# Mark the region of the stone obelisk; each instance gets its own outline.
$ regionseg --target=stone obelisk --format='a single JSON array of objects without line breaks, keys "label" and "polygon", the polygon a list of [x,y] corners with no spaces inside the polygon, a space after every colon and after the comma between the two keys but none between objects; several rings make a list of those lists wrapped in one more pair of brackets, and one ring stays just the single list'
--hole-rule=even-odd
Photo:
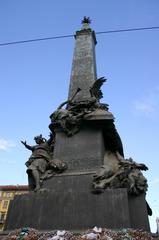
[{"label": "stone obelisk", "polygon": [[[82,126],[80,132],[68,138],[65,133],[59,129],[55,129],[56,133],[56,142],[54,152],[54,159],[61,159],[68,164],[68,171],[81,171],[95,171],[98,166],[102,165],[104,154],[104,143],[103,138],[102,131],[97,128],[90,126],[85,122]],[[89,26],[90,22],[89,18],[85,18],[82,22],[82,27],[80,31],[76,31],[75,38],[75,46],[72,65],[72,69],[71,73],[69,90],[68,99],[71,99],[79,87],[81,90],[72,101],[76,102],[83,101],[87,100],[91,98],[90,88],[93,84],[97,78],[96,69],[96,65],[95,50],[96,40],[95,33]]]},{"label": "stone obelisk", "polygon": [[77,95],[75,99],[76,101],[88,99],[90,96],[89,88],[90,90],[90,88],[97,78],[96,69],[95,47],[96,43],[96,39],[95,32],[89,27],[90,21],[91,20],[83,18],[85,19],[82,22],[82,26],[81,30],[77,31],[75,35],[75,40],[76,38],[73,58],[71,76],[70,81],[69,94],[68,98],[69,100],[73,96],[77,89],[78,88],[82,89],[82,91]]}]

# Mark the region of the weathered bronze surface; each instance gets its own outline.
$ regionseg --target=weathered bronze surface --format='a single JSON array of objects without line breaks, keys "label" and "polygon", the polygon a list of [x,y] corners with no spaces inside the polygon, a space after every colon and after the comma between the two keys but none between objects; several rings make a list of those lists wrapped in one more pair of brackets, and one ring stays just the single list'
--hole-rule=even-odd
[{"label": "weathered bronze surface", "polygon": [[139,164],[135,162],[134,162],[132,158],[126,159],[125,159],[117,152],[113,153],[108,153],[106,157],[112,155],[113,159],[113,161],[109,162],[109,160],[100,168],[94,176],[93,183],[93,187],[95,191],[98,190],[96,191],[102,190],[108,188],[108,189],[112,188],[116,189],[117,188],[126,188],[128,192],[128,194],[134,195],[138,195],[144,193],[146,193],[148,187],[146,178],[142,174],[141,170],[148,170],[148,168],[143,164]]},{"label": "weathered bronze surface", "polygon": [[86,23],[89,24],[91,23],[91,21],[89,17],[84,16],[83,21],[82,19],[82,24]]},{"label": "weathered bronze surface", "polygon": [[51,139],[47,140],[40,135],[35,137],[34,139],[37,145],[33,146],[28,145],[25,140],[20,142],[27,148],[27,149],[32,151],[32,153],[28,161],[25,163],[27,167],[28,180],[30,189],[35,191],[35,192],[40,190],[42,185],[43,181],[44,180],[58,173],[60,173],[67,169],[67,167],[66,163],[56,159],[52,160],[53,155],[54,143],[54,139],[52,134],[50,134],[50,138]]},{"label": "weathered bronze surface", "polygon": [[[108,105],[106,104],[102,104],[98,101],[103,97],[102,91],[99,89],[106,80],[103,76],[102,78],[97,79],[91,87],[89,91],[90,91],[90,98],[89,98],[85,100],[78,101],[74,101],[74,97],[81,91],[82,93],[82,89],[78,88],[77,90],[71,99],[62,103],[57,109],[54,113],[53,112],[50,117],[51,119],[51,123],[50,128],[54,133],[54,128],[59,126],[60,127],[61,127],[68,137],[72,136],[78,132],[79,132],[83,122],[84,118],[84,117],[98,109],[102,109],[106,112],[108,109]],[[65,106],[66,105],[64,109],[61,107]]]}]

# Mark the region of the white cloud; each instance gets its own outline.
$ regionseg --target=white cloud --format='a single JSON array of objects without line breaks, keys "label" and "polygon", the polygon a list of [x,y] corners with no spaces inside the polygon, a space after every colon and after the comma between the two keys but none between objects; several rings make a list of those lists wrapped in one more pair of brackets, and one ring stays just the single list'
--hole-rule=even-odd
[{"label": "white cloud", "polygon": [[146,94],[140,99],[136,101],[135,100],[134,106],[135,110],[140,113],[146,116],[150,116],[149,117],[153,116],[159,112],[159,88],[157,85],[157,87],[150,91]]},{"label": "white cloud", "polygon": [[153,104],[149,102],[142,100],[144,101],[136,101],[135,104],[135,108],[136,110],[141,112],[145,114],[146,115],[147,115],[151,114],[155,112],[155,108]]},{"label": "white cloud", "polygon": [[8,151],[10,148],[15,147],[15,143],[12,142],[12,141],[1,138],[0,139],[0,150]]}]

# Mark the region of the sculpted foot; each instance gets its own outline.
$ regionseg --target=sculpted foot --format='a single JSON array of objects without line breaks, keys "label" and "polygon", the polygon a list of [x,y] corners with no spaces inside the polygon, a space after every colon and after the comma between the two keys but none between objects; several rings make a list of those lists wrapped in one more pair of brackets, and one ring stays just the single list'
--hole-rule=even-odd
[{"label": "sculpted foot", "polygon": [[34,189],[34,192],[38,192],[40,189],[40,185],[38,186]]}]

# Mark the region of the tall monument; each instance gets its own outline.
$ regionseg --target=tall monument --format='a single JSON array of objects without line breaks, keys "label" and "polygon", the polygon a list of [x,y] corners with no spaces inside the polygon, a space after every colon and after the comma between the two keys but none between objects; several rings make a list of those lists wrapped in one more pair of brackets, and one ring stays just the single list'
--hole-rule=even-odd
[{"label": "tall monument", "polygon": [[147,181],[141,171],[147,169],[146,165],[137,163],[131,158],[125,160],[121,139],[115,127],[113,114],[109,112],[108,105],[100,102],[103,95],[101,89],[102,86],[106,80],[104,77],[97,78],[95,52],[96,38],[95,33],[90,27],[90,18],[84,17],[81,30],[77,31],[75,35],[75,47],[73,59],[68,99],[59,105],[59,106],[50,116],[51,121],[49,128],[51,131],[50,138],[47,140],[40,135],[35,137],[36,145],[32,147],[22,140],[22,142],[26,148],[33,152],[26,164],[30,189],[32,190],[28,195],[16,196],[10,206],[9,213],[6,224],[6,229],[9,230],[27,226],[43,230],[61,229],[80,230],[91,228],[95,226],[118,229],[121,228],[139,228],[149,231],[148,212],[151,214],[151,210],[145,200],[145,196],[147,189]]},{"label": "tall monument", "polygon": [[95,48],[96,42],[97,44],[96,39],[95,32],[90,28],[89,23],[90,25],[90,20],[85,18],[82,22],[82,28],[81,30],[76,32],[75,39],[76,39],[74,53],[72,67],[71,75],[69,93],[69,97],[67,98],[71,99],[71,98],[77,89],[77,88],[81,88],[82,90],[76,97],[75,99],[81,100],[85,100],[89,98],[90,98],[90,94],[89,90],[97,78],[96,67]]}]

